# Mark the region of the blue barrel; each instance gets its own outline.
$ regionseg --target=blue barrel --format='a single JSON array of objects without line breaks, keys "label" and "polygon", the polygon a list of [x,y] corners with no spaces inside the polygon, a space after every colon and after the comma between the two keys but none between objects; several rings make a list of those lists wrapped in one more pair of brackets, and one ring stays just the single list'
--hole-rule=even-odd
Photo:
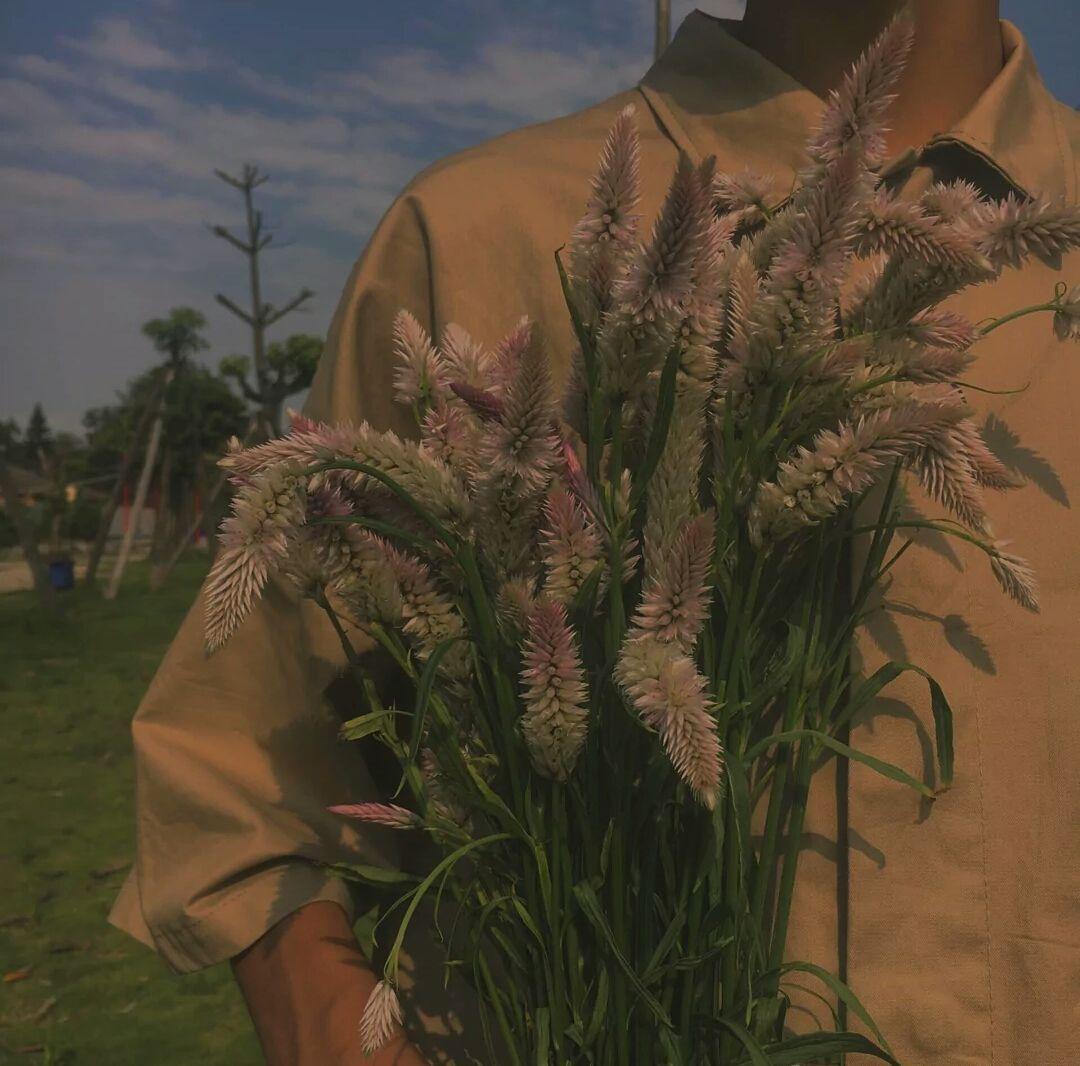
[{"label": "blue barrel", "polygon": [[58,559],[50,562],[48,568],[50,582],[53,588],[59,591],[71,590],[75,585],[74,564],[71,559]]}]

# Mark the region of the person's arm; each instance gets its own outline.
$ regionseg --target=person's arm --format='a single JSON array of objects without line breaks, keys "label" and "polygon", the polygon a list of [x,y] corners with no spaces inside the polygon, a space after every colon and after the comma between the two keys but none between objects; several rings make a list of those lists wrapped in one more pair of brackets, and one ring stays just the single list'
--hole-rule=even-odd
[{"label": "person's arm", "polygon": [[365,1056],[359,1044],[358,1020],[377,979],[358,946],[345,911],[332,902],[316,902],[305,906],[280,922],[232,961],[233,970],[254,1022],[268,1066],[422,1066],[424,1061],[402,1034],[373,1056]]}]

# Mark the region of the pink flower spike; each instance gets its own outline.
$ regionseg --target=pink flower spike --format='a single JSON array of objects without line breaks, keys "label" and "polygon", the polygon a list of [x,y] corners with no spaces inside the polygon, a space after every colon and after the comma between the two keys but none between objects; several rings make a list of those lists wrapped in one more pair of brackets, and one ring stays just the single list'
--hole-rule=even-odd
[{"label": "pink flower spike", "polygon": [[421,824],[421,819],[413,812],[396,805],[370,802],[366,803],[331,806],[327,808],[329,812],[369,823],[381,825],[397,829],[413,829]]},{"label": "pink flower spike", "polygon": [[500,398],[491,392],[471,385],[462,381],[451,381],[449,385],[450,390],[460,399],[464,402],[484,420],[489,421],[498,419],[503,412],[504,404]]},{"label": "pink flower spike", "polygon": [[402,1025],[403,1015],[399,999],[393,985],[385,979],[376,984],[368,998],[360,1023],[359,1031],[364,1055],[372,1055],[388,1044],[396,1029]]}]

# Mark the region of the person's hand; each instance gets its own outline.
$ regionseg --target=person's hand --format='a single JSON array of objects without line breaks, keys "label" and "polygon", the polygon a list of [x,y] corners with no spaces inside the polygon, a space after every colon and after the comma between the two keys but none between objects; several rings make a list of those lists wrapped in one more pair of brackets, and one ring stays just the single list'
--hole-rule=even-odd
[{"label": "person's hand", "polygon": [[269,1066],[426,1066],[423,1059],[402,1034],[377,1053],[366,1057],[359,1043],[359,1019],[377,979],[360,950],[343,908],[332,902],[322,901],[307,905],[281,921],[232,962],[234,974],[246,1001]]}]

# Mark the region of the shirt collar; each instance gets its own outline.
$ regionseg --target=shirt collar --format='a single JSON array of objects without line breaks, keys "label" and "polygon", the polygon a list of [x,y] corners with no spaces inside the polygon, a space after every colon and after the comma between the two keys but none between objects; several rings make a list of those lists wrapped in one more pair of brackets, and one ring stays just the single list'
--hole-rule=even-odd
[{"label": "shirt collar", "polygon": [[[746,167],[778,177],[772,199],[783,201],[803,160],[804,143],[822,111],[822,99],[728,32],[729,22],[695,11],[684,20],[672,42],[640,82],[640,90],[674,142],[697,160],[714,154],[721,169],[736,171]],[[1045,88],[1024,37],[1011,22],[1001,21],[1005,66],[955,127],[933,137],[920,150],[901,153],[882,168],[884,174],[918,161],[921,155],[959,146],[968,157],[973,181],[982,169],[991,188],[1010,187],[1024,195],[1043,194],[1076,198],[1075,177],[1060,105]]]}]

